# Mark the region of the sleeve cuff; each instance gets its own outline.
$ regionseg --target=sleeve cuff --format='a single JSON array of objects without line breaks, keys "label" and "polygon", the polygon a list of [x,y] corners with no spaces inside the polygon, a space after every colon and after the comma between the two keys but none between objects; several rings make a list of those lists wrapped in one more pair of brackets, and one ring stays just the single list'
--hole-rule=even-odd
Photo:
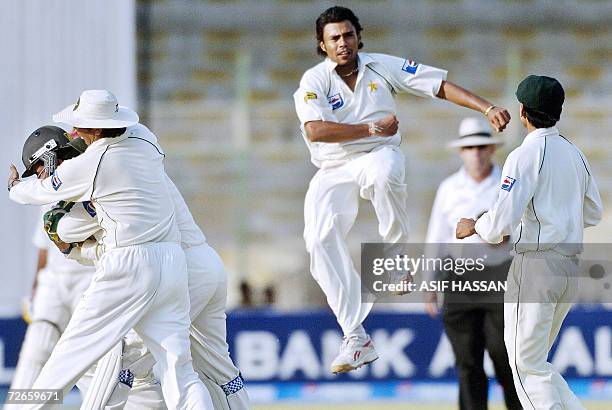
[{"label": "sleeve cuff", "polygon": [[492,244],[501,242],[501,238],[494,238],[489,235],[490,231],[489,222],[487,215],[489,215],[485,212],[476,222],[474,228],[476,232],[484,241]]},{"label": "sleeve cuff", "polygon": [[442,83],[442,82],[447,80],[447,76],[448,72],[445,70],[439,70],[442,72],[441,76],[437,85],[434,89],[434,93],[433,94],[434,98],[439,99],[438,94],[440,90]]},{"label": "sleeve cuff", "polygon": [[99,246],[96,240],[86,240],[80,248],[82,257],[91,261],[92,263],[98,261],[100,256],[99,253]]}]

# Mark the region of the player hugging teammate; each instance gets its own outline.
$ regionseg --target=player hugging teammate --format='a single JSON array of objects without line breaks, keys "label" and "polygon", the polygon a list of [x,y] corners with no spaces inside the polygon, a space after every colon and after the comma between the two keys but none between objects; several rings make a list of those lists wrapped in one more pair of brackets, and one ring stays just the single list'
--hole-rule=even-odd
[{"label": "player hugging teammate", "polygon": [[88,90],[83,92],[77,102],[54,116],[55,121],[72,125],[87,146],[85,152],[70,159],[64,158],[53,171],[40,158],[53,156],[56,146],[64,147],[64,131],[53,126],[54,145],[45,140],[37,147],[35,156],[24,155],[24,164],[41,178],[21,181],[13,165],[8,184],[11,198],[17,202],[37,204],[63,201],[45,215],[45,229],[60,250],[70,258],[95,264],[96,274],[76,307],[68,324],[33,385],[27,387],[69,391],[75,383],[85,395],[82,409],[161,408],[247,409],[250,405],[241,375],[230,359],[225,338],[225,309],[227,277],[222,262],[194,221],[181,195],[164,171],[163,162],[165,155],[154,134],[138,122],[137,113],[119,105],[113,94],[105,90]]}]

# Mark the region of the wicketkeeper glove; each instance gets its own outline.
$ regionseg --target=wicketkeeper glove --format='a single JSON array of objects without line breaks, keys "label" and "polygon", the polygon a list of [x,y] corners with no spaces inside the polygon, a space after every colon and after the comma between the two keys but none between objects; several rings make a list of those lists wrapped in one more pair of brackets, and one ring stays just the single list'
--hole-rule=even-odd
[{"label": "wicketkeeper glove", "polygon": [[43,228],[53,243],[62,242],[57,233],[57,228],[59,221],[63,216],[69,212],[74,205],[74,202],[60,201],[44,214],[43,219]]},{"label": "wicketkeeper glove", "polygon": [[23,319],[27,324],[31,324],[32,322],[32,302],[30,298],[26,297],[27,298],[23,298],[20,305]]}]

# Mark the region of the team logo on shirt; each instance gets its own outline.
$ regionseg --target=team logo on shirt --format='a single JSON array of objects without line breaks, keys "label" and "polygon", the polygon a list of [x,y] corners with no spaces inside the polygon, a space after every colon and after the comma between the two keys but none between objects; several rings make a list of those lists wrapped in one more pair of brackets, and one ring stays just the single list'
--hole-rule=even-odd
[{"label": "team logo on shirt", "polygon": [[419,65],[420,64],[410,59],[406,59],[403,65],[402,70],[413,75],[416,74],[417,69]]},{"label": "team logo on shirt", "polygon": [[96,211],[95,207],[91,201],[84,201],[83,204],[84,208],[91,217],[95,217],[96,215]]},{"label": "team logo on shirt", "polygon": [[51,181],[53,189],[56,191],[59,189],[63,182],[60,180],[59,176],[55,173],[53,173],[51,177]]},{"label": "team logo on shirt", "polygon": [[309,99],[310,100],[317,99],[318,97],[316,93],[315,92],[307,91],[304,96],[304,102],[307,103]]},{"label": "team logo on shirt", "polygon": [[377,82],[373,81],[371,81],[368,85],[370,92],[374,92],[378,89],[378,85]]},{"label": "team logo on shirt", "polygon": [[510,192],[512,188],[516,181],[516,179],[506,176],[502,182],[501,189]]},{"label": "team logo on shirt", "polygon": [[339,93],[328,97],[328,101],[332,108],[332,110],[335,110],[342,107],[344,105],[344,101],[341,94]]}]

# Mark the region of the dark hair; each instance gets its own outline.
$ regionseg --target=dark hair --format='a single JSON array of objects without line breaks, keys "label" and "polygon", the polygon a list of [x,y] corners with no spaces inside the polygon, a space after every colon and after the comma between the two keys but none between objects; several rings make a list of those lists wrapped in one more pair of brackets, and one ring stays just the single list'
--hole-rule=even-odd
[{"label": "dark hair", "polygon": [[[332,23],[336,23],[349,20],[355,28],[358,37],[363,29],[357,16],[350,9],[339,6],[334,6],[326,10],[317,18],[316,23],[317,53],[322,56],[328,55],[321,49],[319,44],[323,41],[323,33],[325,25]],[[359,40],[358,50],[363,47],[363,43]]]},{"label": "dark hair", "polygon": [[117,137],[124,134],[126,132],[126,128],[122,128],[114,128],[102,129],[101,139],[102,138],[112,138]]},{"label": "dark hair", "polygon": [[527,107],[523,105],[524,110],[527,120],[536,128],[549,128],[553,126],[557,123],[558,119],[553,118],[551,115],[543,112],[534,110]]}]

